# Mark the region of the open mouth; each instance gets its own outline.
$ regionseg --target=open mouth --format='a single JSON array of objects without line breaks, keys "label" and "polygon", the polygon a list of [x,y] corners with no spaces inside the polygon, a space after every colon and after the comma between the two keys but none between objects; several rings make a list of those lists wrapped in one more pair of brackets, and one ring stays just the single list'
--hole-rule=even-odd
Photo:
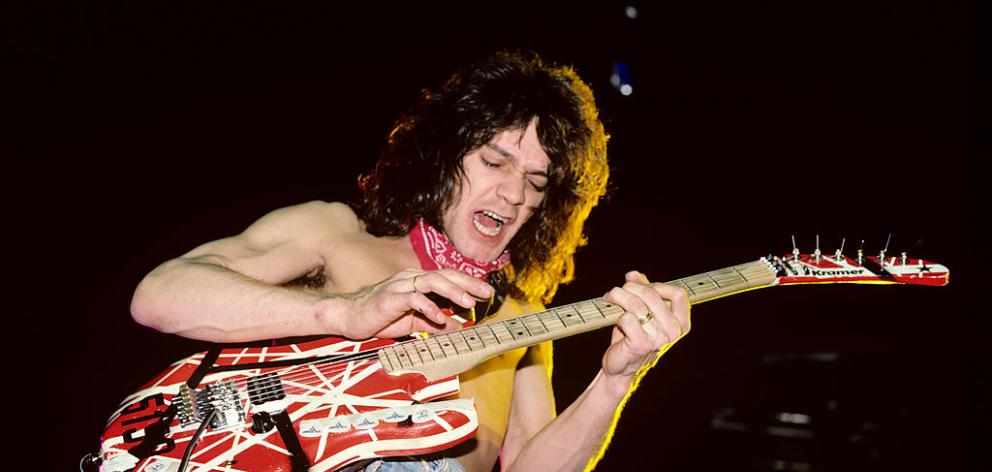
[{"label": "open mouth", "polygon": [[501,216],[489,210],[483,210],[474,214],[473,219],[473,223],[476,229],[481,233],[487,236],[494,237],[499,234],[503,226],[509,222],[509,219]]}]

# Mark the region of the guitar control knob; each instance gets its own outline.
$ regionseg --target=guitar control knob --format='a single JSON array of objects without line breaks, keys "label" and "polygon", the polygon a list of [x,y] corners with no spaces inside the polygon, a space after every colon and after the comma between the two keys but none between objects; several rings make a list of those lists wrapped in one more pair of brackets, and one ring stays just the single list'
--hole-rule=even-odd
[{"label": "guitar control knob", "polygon": [[265,412],[257,413],[252,415],[252,423],[251,430],[256,434],[262,434],[271,431],[275,426],[269,414]]}]

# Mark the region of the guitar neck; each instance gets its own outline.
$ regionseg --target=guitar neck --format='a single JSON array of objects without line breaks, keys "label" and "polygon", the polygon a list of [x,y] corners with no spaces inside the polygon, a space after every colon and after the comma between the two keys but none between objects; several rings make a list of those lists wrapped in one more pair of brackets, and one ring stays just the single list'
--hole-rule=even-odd
[{"label": "guitar neck", "polygon": [[[381,349],[378,354],[385,371],[392,373],[417,372],[432,380],[459,374],[500,353],[615,325],[624,310],[600,297],[545,310],[519,317],[487,323],[422,339],[400,343]],[[691,303],[695,304],[752,289],[770,285],[776,280],[776,272],[764,259],[668,282],[686,289]]]}]

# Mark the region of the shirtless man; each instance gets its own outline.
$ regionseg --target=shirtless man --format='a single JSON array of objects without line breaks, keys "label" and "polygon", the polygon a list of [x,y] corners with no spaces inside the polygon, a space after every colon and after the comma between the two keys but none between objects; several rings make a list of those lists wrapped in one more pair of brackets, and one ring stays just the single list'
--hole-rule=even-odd
[{"label": "shirtless man", "polygon": [[[571,69],[545,65],[536,56],[500,53],[458,73],[439,89],[425,92],[413,111],[399,119],[375,168],[360,180],[365,198],[353,207],[339,203],[312,202],[273,211],[238,235],[205,244],[154,269],[136,288],[131,310],[138,323],[192,338],[228,342],[331,333],[353,339],[406,336],[413,332],[436,333],[460,327],[425,294],[434,293],[467,308],[497,291],[507,296],[492,320],[538,311],[572,275],[574,249],[583,242],[581,230],[588,213],[605,190],[607,173],[604,132],[590,90]],[[474,397],[481,425],[475,438],[431,462],[391,460],[374,462],[366,470],[450,470],[490,471],[498,458],[504,470],[581,470],[600,456],[625,398],[633,389],[639,376],[657,360],[659,351],[689,331],[689,310],[686,293],[680,288],[649,282],[640,272],[629,272],[623,285],[610,290],[604,298],[627,311],[616,325],[600,371],[583,394],[558,417],[551,385],[551,342],[500,355],[461,375],[461,397]],[[443,243],[444,257],[430,256],[409,235],[431,234]],[[505,283],[491,285],[482,280],[487,272],[503,274]]]}]

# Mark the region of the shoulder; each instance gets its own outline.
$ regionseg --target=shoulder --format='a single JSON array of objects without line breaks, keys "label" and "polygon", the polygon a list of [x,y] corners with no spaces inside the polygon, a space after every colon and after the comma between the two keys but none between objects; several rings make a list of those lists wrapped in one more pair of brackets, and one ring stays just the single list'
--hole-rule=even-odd
[{"label": "shoulder", "polygon": [[313,201],[274,210],[259,219],[245,230],[241,236],[252,242],[262,243],[274,241],[323,239],[343,234],[362,231],[362,224],[354,212],[348,205],[338,202]]}]

